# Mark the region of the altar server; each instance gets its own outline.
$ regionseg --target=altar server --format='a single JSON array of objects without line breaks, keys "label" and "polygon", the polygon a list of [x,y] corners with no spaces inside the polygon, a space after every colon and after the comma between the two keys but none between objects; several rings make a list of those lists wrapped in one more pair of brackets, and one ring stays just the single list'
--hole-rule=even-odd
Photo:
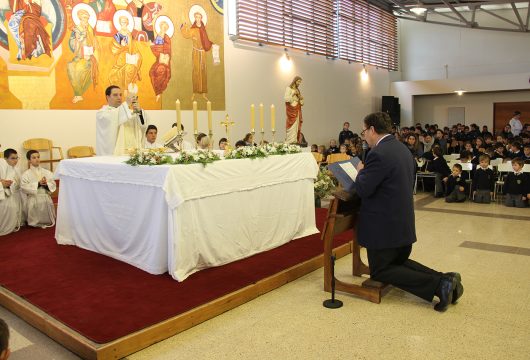
[{"label": "altar server", "polygon": [[30,168],[23,173],[21,181],[21,186],[22,190],[27,196],[26,212],[27,214],[27,222],[29,226],[45,228],[55,225],[55,209],[50,194],[56,190],[56,184],[53,178],[53,174],[40,166],[40,153],[34,149],[27,152],[26,156],[30,163]]},{"label": "altar server", "polygon": [[145,149],[160,149],[164,147],[164,145],[157,142],[156,143],[157,137],[157,127],[154,125],[150,125],[147,127],[146,134],[146,140],[143,147]]},{"label": "altar server", "polygon": [[[147,128],[146,115],[139,105],[136,97],[130,94],[127,97],[124,103],[122,99],[122,91],[118,86],[112,85],[107,88],[105,92],[107,103],[96,113],[96,155],[100,156],[121,155],[125,154],[127,149],[132,148],[141,148],[143,144],[144,134]],[[132,106],[133,111],[128,107]]]},{"label": "altar server", "polygon": [[18,153],[13,149],[6,149],[4,152],[4,157],[5,161],[0,161],[0,236],[18,231],[23,221],[22,201],[20,193],[20,180],[21,182],[20,172],[16,169],[16,165],[18,162]]}]

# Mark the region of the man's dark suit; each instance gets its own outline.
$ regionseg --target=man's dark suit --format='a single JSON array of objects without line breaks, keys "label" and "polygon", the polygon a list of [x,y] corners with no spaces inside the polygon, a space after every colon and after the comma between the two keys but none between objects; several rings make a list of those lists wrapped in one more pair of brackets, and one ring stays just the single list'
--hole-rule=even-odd
[{"label": "man's dark suit", "polygon": [[410,152],[405,145],[396,140],[393,136],[386,136],[374,147],[370,151],[366,159],[364,169],[359,172],[355,184],[355,189],[358,195],[362,199],[357,230],[358,240],[360,245],[367,248],[369,265],[372,279],[393,285],[431,302],[442,277],[442,273],[430,269],[408,258],[412,249],[412,245],[416,240],[413,195],[413,188],[415,176],[414,160]]}]

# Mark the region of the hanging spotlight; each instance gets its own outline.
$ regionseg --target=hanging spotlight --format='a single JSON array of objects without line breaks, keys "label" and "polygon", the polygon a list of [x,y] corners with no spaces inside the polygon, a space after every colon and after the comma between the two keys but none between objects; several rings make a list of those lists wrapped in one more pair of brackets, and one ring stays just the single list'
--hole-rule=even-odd
[{"label": "hanging spotlight", "polygon": [[284,53],[280,59],[280,65],[282,70],[286,72],[290,71],[291,70],[293,65],[290,56],[289,56],[287,48],[285,48],[284,51]]},{"label": "hanging spotlight", "polygon": [[366,68],[366,64],[363,64],[363,68],[361,72],[361,78],[363,81],[368,79],[368,73]]}]

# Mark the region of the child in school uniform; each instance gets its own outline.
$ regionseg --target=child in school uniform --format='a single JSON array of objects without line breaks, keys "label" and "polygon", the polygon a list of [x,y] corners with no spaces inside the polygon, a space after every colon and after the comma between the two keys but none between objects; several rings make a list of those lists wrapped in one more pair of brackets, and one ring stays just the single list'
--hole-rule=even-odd
[{"label": "child in school uniform", "polygon": [[527,204],[527,200],[530,195],[530,181],[528,173],[523,172],[524,161],[520,158],[514,158],[512,161],[512,169],[515,170],[506,176],[504,185],[505,199],[505,206],[512,207],[524,208]]},{"label": "child in school uniform", "polygon": [[56,190],[56,184],[53,178],[53,174],[40,166],[40,153],[34,149],[27,152],[26,156],[30,163],[30,168],[23,173],[21,181],[21,189],[27,196],[26,211],[27,219],[28,226],[44,228],[50,227],[55,224],[55,209],[50,194]]},{"label": "child in school uniform", "polygon": [[443,189],[443,182],[447,181],[447,178],[451,172],[444,158],[443,158],[441,150],[439,146],[433,146],[431,150],[433,156],[433,160],[429,162],[426,166],[426,170],[432,172],[436,173],[435,182],[435,197],[443,197],[444,192]]},{"label": "child in school uniform", "polygon": [[447,180],[445,201],[449,203],[456,202],[464,202],[466,199],[465,185],[465,181],[462,177],[462,165],[458,164],[453,165],[451,176],[449,176]]},{"label": "child in school uniform", "polygon": [[479,158],[479,166],[476,168],[472,182],[472,187],[473,201],[477,203],[490,203],[493,195],[493,191],[495,180],[494,173],[489,167],[490,161],[490,157],[487,155],[481,155]]}]

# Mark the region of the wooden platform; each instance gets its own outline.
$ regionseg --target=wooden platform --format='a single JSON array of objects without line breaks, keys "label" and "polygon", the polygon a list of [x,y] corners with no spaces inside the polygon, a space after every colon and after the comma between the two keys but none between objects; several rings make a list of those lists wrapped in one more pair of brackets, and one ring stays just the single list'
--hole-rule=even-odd
[{"label": "wooden platform", "polygon": [[[322,267],[324,263],[324,255],[322,254],[269,277],[263,279],[253,284],[184,313],[139,331],[105,344],[97,344],[71,329],[23,299],[0,286],[0,305],[1,305],[63,346],[85,359],[96,360],[119,359],[166,339],[203,322],[252,300],[268,292],[284,285]],[[337,247],[333,250],[337,258],[345,256],[351,252],[351,242]]]}]

